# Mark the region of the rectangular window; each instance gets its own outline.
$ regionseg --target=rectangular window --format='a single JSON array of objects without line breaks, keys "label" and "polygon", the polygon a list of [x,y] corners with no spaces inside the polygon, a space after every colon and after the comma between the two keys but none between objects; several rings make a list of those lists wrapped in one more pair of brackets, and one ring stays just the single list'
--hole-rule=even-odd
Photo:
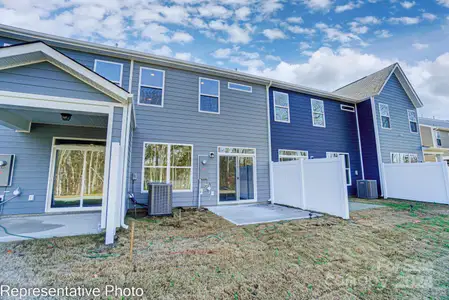
[{"label": "rectangular window", "polygon": [[402,163],[418,163],[418,154],[410,153],[391,153],[391,163],[395,164]]},{"label": "rectangular window", "polygon": [[381,127],[384,129],[391,129],[390,115],[389,111],[389,107],[387,104],[379,103],[379,109],[381,120]]},{"label": "rectangular window", "polygon": [[416,111],[414,110],[407,110],[409,123],[410,131],[410,132],[415,133],[419,132],[418,131],[417,122],[417,118]]},{"label": "rectangular window", "polygon": [[436,142],[437,142],[437,146],[440,147],[442,146],[441,133],[441,132],[437,130],[436,132],[435,130]]},{"label": "rectangular window", "polygon": [[144,143],[144,152],[142,176],[142,192],[148,191],[148,182],[158,182],[171,183],[174,191],[192,191],[192,175],[193,153],[193,145],[153,143]]},{"label": "rectangular window", "polygon": [[325,118],[324,103],[322,100],[312,99],[311,98],[312,118],[313,122],[313,126],[318,127],[326,127]]},{"label": "rectangular window", "polygon": [[354,112],[355,110],[354,106],[341,104],[341,110],[350,112]]},{"label": "rectangular window", "polygon": [[151,68],[141,67],[140,70],[140,74],[138,96],[138,103],[141,105],[163,107],[164,103],[164,95],[165,75],[165,71]]},{"label": "rectangular window", "polygon": [[282,149],[278,150],[279,161],[281,162],[284,161],[290,161],[304,159],[308,159],[308,151],[298,150],[280,150]]},{"label": "rectangular window", "polygon": [[274,103],[274,118],[276,122],[279,122],[290,123],[289,99],[289,94],[275,91],[274,93],[273,91]]},{"label": "rectangular window", "polygon": [[122,81],[123,65],[124,64],[107,61],[99,60],[96,59],[94,65],[94,71],[103,77],[116,84],[119,86],[122,86]]},{"label": "rectangular window", "polygon": [[213,113],[218,114],[220,113],[220,81],[212,79],[203,78],[199,77],[199,112]]},{"label": "rectangular window", "polygon": [[344,156],[345,165],[346,177],[346,181],[348,186],[352,185],[351,173],[350,164],[350,157],[348,153],[331,152],[327,152],[326,155],[327,158],[337,158],[340,156]]},{"label": "rectangular window", "polygon": [[245,92],[252,93],[252,87],[250,86],[240,84],[229,82],[228,83],[228,89],[236,90]]}]

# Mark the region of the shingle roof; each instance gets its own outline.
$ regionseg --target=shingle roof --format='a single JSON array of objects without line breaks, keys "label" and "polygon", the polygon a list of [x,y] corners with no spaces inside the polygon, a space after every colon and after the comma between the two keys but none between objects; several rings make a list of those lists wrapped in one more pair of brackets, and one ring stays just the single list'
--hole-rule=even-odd
[{"label": "shingle roof", "polygon": [[354,98],[360,100],[364,100],[369,98],[372,96],[378,95],[385,83],[388,78],[397,65],[397,62],[381,70],[360,79],[341,88],[340,88],[333,92],[338,95]]},{"label": "shingle roof", "polygon": [[425,125],[432,126],[440,128],[444,128],[449,129],[449,120],[442,120],[430,118],[419,118],[419,120],[420,124]]}]

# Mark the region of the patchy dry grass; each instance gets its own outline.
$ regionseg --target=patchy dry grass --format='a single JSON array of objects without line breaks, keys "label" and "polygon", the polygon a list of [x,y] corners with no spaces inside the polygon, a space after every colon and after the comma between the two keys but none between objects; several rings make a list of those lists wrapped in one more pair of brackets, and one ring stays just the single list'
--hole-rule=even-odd
[{"label": "patchy dry grass", "polygon": [[449,214],[447,206],[424,204],[415,205],[410,212],[410,202],[375,200],[388,207],[353,213],[350,222],[328,216],[316,219],[237,227],[209,212],[185,211],[180,218],[149,218],[136,220],[134,260],[129,260],[129,231],[119,231],[116,247],[108,248],[102,245],[104,240],[100,235],[0,244],[0,258],[2,262],[0,284],[55,287],[70,286],[101,287],[107,284],[114,284],[121,287],[142,287],[148,299],[348,299],[449,298]]}]

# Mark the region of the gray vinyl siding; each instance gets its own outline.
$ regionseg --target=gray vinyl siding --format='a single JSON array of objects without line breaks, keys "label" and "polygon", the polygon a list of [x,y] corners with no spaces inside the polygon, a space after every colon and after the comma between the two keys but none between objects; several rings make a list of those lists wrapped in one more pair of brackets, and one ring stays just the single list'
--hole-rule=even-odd
[{"label": "gray vinyl siding", "polygon": [[53,65],[46,62],[2,70],[0,72],[0,90],[5,91],[51,96],[77,98],[81,99],[114,102],[111,98],[81,81]]},{"label": "gray vinyl siding", "polygon": [[[140,64],[136,62],[133,74],[132,92],[135,96],[137,127],[133,133],[131,173],[137,173],[137,180],[134,185],[135,196],[139,202],[147,202],[147,193],[141,193],[142,163],[144,142],[193,144],[193,192],[176,192],[173,197],[175,206],[196,206],[197,202],[198,155],[207,155],[211,152],[217,153],[217,146],[247,147],[256,148],[257,154],[257,191],[258,201],[267,201],[269,197],[269,167],[266,95],[265,86],[252,85],[253,89],[252,93],[241,92],[227,88],[228,80],[175,69],[157,67],[146,64],[142,66],[165,70],[164,108],[137,105]],[[199,77],[204,77],[220,80],[220,114],[198,113],[199,89]],[[203,198],[202,205],[215,205],[217,201],[218,190],[217,183],[217,164],[218,154],[210,163],[214,175],[210,179],[215,196]]]},{"label": "gray vinyl siding", "polygon": [[[21,214],[44,213],[45,209],[50,160],[53,137],[64,137],[94,139],[106,139],[106,129],[68,126],[33,124],[32,126],[31,133],[18,133],[13,130],[0,126],[0,148],[2,154],[15,154],[16,156],[12,185],[6,189],[12,192],[15,188],[20,187],[22,191],[22,195],[5,204],[3,214]],[[35,195],[34,201],[28,201],[28,195]]]},{"label": "gray vinyl siding", "polygon": [[[122,83],[122,87],[129,91],[130,61],[111,57],[99,54],[89,53],[58,47],[58,45],[48,44],[65,55],[76,61],[82,65],[93,71],[94,67],[95,59],[109,61],[123,64]],[[29,41],[21,41],[16,39],[12,39],[7,37],[0,36],[0,48],[4,43],[8,43],[12,45],[27,42]]]},{"label": "gray vinyl siding", "polygon": [[112,142],[119,142],[119,144],[121,140],[122,126],[123,108],[121,107],[114,107],[113,117],[112,130]]},{"label": "gray vinyl siding", "polygon": [[[375,97],[375,108],[378,128],[380,145],[382,162],[387,163],[391,163],[390,153],[411,153],[418,154],[418,160],[423,161],[420,132],[418,123],[418,133],[411,133],[410,130],[407,110],[416,110],[416,109],[404,90],[401,85],[395,74],[393,74],[385,86],[380,95]],[[379,103],[383,103],[389,106],[391,129],[383,129],[381,126],[381,119],[379,111]]]}]

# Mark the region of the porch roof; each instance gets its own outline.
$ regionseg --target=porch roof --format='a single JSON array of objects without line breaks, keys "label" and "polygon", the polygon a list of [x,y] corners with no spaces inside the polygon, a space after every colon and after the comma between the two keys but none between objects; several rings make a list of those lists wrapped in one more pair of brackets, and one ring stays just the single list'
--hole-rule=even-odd
[{"label": "porch roof", "polygon": [[48,62],[68,73],[115,100],[121,103],[126,104],[132,101],[132,95],[125,90],[93,71],[84,66],[44,43],[39,41],[14,45],[0,48],[0,70],[8,69],[30,64],[44,62]]}]

